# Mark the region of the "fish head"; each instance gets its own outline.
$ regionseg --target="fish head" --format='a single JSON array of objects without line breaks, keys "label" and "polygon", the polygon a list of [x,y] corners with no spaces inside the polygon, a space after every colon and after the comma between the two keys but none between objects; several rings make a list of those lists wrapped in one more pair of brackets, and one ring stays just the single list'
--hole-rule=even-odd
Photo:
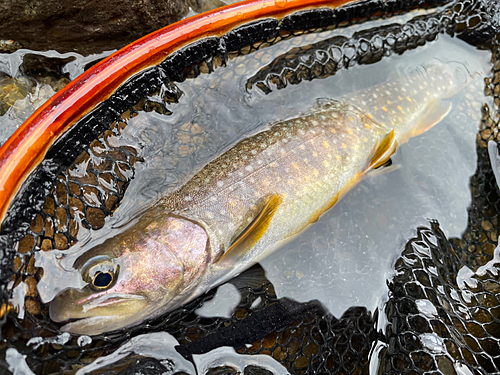
[{"label": "fish head", "polygon": [[73,266],[78,272],[84,283],[83,288],[66,288],[51,301],[50,310],[50,318],[57,322],[68,322],[61,330],[79,334],[95,335],[133,325],[177,306],[189,297],[188,291],[195,287],[202,277],[210,258],[208,248],[208,235],[201,225],[180,217],[170,216],[160,220],[137,225],[93,248],[84,253],[75,261]]}]

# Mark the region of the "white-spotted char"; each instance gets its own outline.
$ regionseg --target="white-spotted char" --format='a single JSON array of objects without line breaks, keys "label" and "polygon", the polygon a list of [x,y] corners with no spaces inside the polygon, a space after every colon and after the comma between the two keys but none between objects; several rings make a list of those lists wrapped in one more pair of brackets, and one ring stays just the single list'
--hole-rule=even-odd
[{"label": "white-spotted char", "polygon": [[315,106],[300,116],[272,124],[267,130],[242,141],[206,166],[175,192],[162,198],[130,228],[86,252],[73,264],[87,284],[83,289],[70,288],[56,296],[51,304],[50,315],[56,321],[75,320],[62,327],[67,331],[92,335],[132,325],[177,307],[240,273],[292,239],[331,207],[370,170],[386,163],[399,145],[434,125],[448,113],[450,106],[444,99],[454,95],[467,81],[463,73],[457,74],[457,65],[436,62],[424,68],[416,69],[413,74],[337,100],[319,99]]}]

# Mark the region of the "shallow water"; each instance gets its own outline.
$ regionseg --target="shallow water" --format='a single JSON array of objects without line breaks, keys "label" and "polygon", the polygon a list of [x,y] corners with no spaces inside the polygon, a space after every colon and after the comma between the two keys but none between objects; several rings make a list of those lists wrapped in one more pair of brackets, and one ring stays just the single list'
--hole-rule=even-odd
[{"label": "shallow water", "polygon": [[[428,219],[438,219],[448,236],[459,237],[466,225],[470,193],[467,181],[476,168],[475,136],[479,127],[480,102],[474,99],[482,97],[484,72],[487,68],[488,53],[479,52],[459,41],[441,35],[439,40],[420,49],[387,59],[374,65],[355,67],[341,72],[335,76],[277,90],[266,96],[256,89],[244,90],[250,64],[244,63],[248,71],[235,81],[224,81],[225,69],[179,85],[185,97],[172,109],[174,113],[165,120],[165,116],[141,114],[130,121],[125,132],[142,150],[146,162],[136,170],[136,178],[130,186],[120,208],[109,222],[109,226],[118,226],[127,221],[134,210],[140,210],[150,202],[176,186],[203,164],[241,138],[260,129],[270,122],[294,116],[314,104],[317,98],[339,98],[352,92],[369,88],[407,69],[414,69],[434,58],[446,61],[463,63],[475,77],[472,83],[452,99],[453,109],[442,122],[427,132],[403,145],[392,159],[393,166],[369,175],[307,231],[294,241],[261,262],[279,297],[287,296],[300,301],[320,300],[334,315],[339,316],[351,305],[367,306],[372,312],[379,305],[387,293],[386,281],[391,274],[392,265],[405,243],[420,225],[428,225]],[[179,157],[184,124],[197,124],[194,145],[184,157]],[[249,56],[233,60],[228,68],[237,70]],[[227,309],[221,298],[221,313]],[[286,49],[281,44],[275,49]]]},{"label": "shallow water", "polygon": [[84,72],[85,66],[90,63],[103,58],[115,51],[109,51],[98,54],[85,56],[75,53],[68,53],[62,54],[55,51],[47,51],[42,53],[25,49],[21,49],[11,54],[0,54],[0,75],[4,74],[17,80],[20,80],[18,84],[23,84],[29,87],[29,92],[24,98],[16,101],[0,119],[0,147],[10,136],[35,110],[56,93],[47,81],[53,81],[61,77],[48,77],[28,78],[22,70],[23,59],[26,54],[37,54],[49,58],[64,59],[73,58],[75,59],[64,65],[62,73],[67,73],[71,81]]},{"label": "shallow water", "polygon": [[[171,116],[143,112],[129,121],[118,142],[137,148],[146,162],[137,164],[136,174],[119,209],[100,231],[81,230],[80,239],[106,236],[160,196],[176,188],[195,171],[243,138],[263,129],[271,122],[295,116],[312,106],[318,98],[339,98],[359,90],[364,90],[437,58],[443,61],[463,63],[472,74],[477,72],[474,81],[452,99],[453,108],[446,118],[432,129],[401,147],[393,158],[393,167],[376,171],[361,182],[314,225],[294,241],[261,262],[279,297],[288,297],[300,301],[320,300],[333,315],[339,316],[350,306],[366,306],[371,312],[382,305],[387,295],[386,280],[391,276],[393,263],[408,239],[414,235],[416,226],[428,224],[428,219],[437,219],[448,237],[459,237],[466,226],[470,194],[468,182],[476,167],[476,134],[478,129],[481,103],[476,99],[483,100],[483,77],[488,68],[489,53],[478,51],[459,41],[443,35],[438,40],[414,51],[386,59],[374,65],[353,67],[328,78],[289,86],[282,90],[275,89],[267,96],[256,87],[246,90],[247,80],[263,66],[294,46],[303,45],[335,35],[337,31],[288,40],[250,55],[232,59],[226,68],[177,84],[183,94],[179,103],[170,105]],[[236,305],[235,292],[231,287],[224,287],[198,313],[204,316],[227,316]]]}]

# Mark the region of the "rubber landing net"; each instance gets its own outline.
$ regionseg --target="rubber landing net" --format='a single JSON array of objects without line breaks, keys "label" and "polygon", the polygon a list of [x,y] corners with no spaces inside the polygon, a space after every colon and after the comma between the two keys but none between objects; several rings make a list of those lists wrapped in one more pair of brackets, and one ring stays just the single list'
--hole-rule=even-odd
[{"label": "rubber landing net", "polygon": [[[305,10],[288,16],[282,20],[264,19],[240,27],[219,38],[202,39],[172,54],[162,63],[139,74],[125,84],[110,98],[81,120],[50,149],[46,158],[27,180],[4,221],[0,238],[0,263],[1,306],[5,310],[14,286],[22,280],[27,286],[24,319],[20,320],[15,312],[1,313],[1,364],[6,370],[5,351],[12,347],[24,355],[31,370],[37,374],[70,373],[100,357],[111,353],[130,338],[145,333],[166,331],[180,342],[178,351],[187,358],[226,345],[233,346],[239,354],[268,354],[294,374],[367,374],[374,354],[383,374],[460,373],[475,374],[500,373],[500,287],[497,264],[491,265],[500,230],[500,191],[494,177],[487,149],[488,140],[499,141],[500,69],[499,8],[486,1],[423,2],[417,1],[364,1],[336,9]],[[480,130],[477,136],[478,169],[471,179],[471,202],[467,228],[462,238],[447,239],[435,221],[426,228],[419,228],[417,237],[410,240],[396,263],[396,275],[389,283],[390,298],[384,310],[373,313],[362,307],[351,307],[340,317],[331,316],[318,302],[298,303],[284,298],[278,299],[270,282],[259,285],[245,285],[234,280],[243,298],[230,318],[202,318],[194,312],[215,295],[213,290],[173,312],[129,329],[95,337],[88,345],[71,336],[67,341],[27,346],[32,337],[52,337],[60,334],[58,325],[50,320],[47,306],[41,302],[36,286],[44,271],[34,265],[34,252],[52,249],[65,250],[76,243],[79,227],[101,229],[105,219],[117,209],[134,175],[136,164],[142,162],[141,151],[135,147],[117,146],[129,121],[141,111],[154,111],[169,116],[169,105],[177,102],[182,93],[176,83],[223,68],[226,61],[301,34],[346,27],[376,19],[385,19],[421,7],[435,10],[415,17],[406,23],[363,29],[350,37],[340,36],[291,51],[284,60],[277,59],[246,81],[248,88],[256,87],[265,93],[308,80],[320,79],[357,64],[371,64],[392,55],[425,45],[443,32],[458,37],[475,46],[491,51],[493,69],[485,83],[485,95],[493,97],[495,105],[482,107]],[[149,374],[168,372],[168,363],[151,358],[129,358],[99,371],[106,373]],[[203,135],[194,124],[186,124],[177,140],[177,153],[191,152]],[[456,274],[463,265],[473,270],[490,263],[490,271],[475,277],[476,284],[465,286],[469,293],[465,296],[462,285],[457,285]],[[424,334],[437,334],[444,349],[434,352],[421,342]],[[429,300],[436,312],[432,317],[422,314],[417,305],[423,300]],[[214,374],[238,373],[232,367],[223,367],[210,370]],[[245,374],[270,373],[257,366],[246,366]],[[379,314],[383,314],[389,326],[377,329]],[[256,266],[247,272],[263,272]],[[256,308],[254,303],[259,297],[261,301]]]}]

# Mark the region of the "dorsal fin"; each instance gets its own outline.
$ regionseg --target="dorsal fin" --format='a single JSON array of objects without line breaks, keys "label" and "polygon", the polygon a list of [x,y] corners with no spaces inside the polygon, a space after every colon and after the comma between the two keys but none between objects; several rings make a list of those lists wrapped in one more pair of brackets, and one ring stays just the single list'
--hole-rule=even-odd
[{"label": "dorsal fin", "polygon": [[244,256],[253,248],[266,232],[272,219],[278,208],[282,204],[283,198],[277,194],[270,197],[265,205],[259,214],[236,239],[222,257],[216,262],[231,260],[235,262]]},{"label": "dorsal fin", "polygon": [[386,135],[381,141],[376,144],[369,159],[369,162],[366,170],[378,168],[378,167],[382,166],[389,161],[391,157],[397,149],[397,143],[395,135],[395,131],[394,129]]}]

